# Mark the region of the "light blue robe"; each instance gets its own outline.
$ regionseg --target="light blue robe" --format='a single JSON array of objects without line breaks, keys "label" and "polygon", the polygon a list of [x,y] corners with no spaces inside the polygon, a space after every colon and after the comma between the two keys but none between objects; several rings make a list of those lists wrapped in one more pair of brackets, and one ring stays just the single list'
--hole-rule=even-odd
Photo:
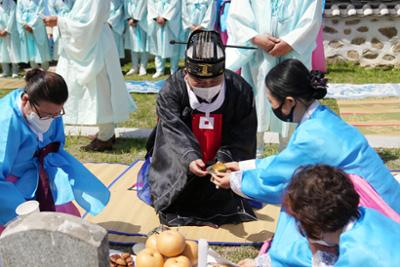
[{"label": "light blue robe", "polygon": [[110,0],[76,0],[72,9],[66,16],[58,17],[58,28],[61,34],[60,43],[62,48],[56,72],[65,78],[69,91],[69,98],[64,107],[66,112],[64,122],[70,124],[95,125],[121,122],[129,119],[129,113],[135,111],[136,106],[127,90],[122,71],[115,42],[111,41],[114,35],[107,22],[110,10]]},{"label": "light blue robe", "polygon": [[112,29],[112,30],[118,51],[119,56],[120,58],[124,58],[125,56],[123,38],[123,34],[125,30],[124,4],[124,0],[111,0],[110,11],[108,22]]},{"label": "light blue robe", "polygon": [[[149,51],[148,44],[148,40],[147,32],[148,28],[147,15],[147,0],[124,0],[125,18],[126,22],[125,43],[125,48],[138,53],[147,52]],[[138,21],[136,27],[132,27],[127,24],[127,19],[131,18]]]},{"label": "light blue robe", "polygon": [[188,37],[191,32],[191,26],[200,26],[207,30],[213,30],[215,24],[217,13],[216,1],[212,0],[182,0],[182,14],[183,40],[186,41]]},{"label": "light blue robe", "polygon": [[[170,45],[170,40],[178,40],[180,36],[182,27],[181,6],[181,0],[148,0],[148,13],[147,17],[148,23],[148,33],[150,42],[149,45],[149,51],[156,56],[158,56],[163,59],[174,57],[179,57],[179,53],[180,49],[179,45]],[[167,20],[166,24],[162,27],[153,20],[159,16],[164,18]]]},{"label": "light blue robe", "polygon": [[[48,11],[49,15],[54,16],[64,16],[70,12],[72,8],[75,1],[76,0],[48,0]],[[57,28],[53,28],[53,39],[54,43],[53,54],[53,59],[56,60],[58,59],[61,49],[59,45],[59,36],[60,34]]]},{"label": "light blue robe", "polygon": [[6,31],[8,34],[4,37],[0,37],[0,63],[17,63],[21,62],[20,51],[20,40],[18,30],[17,28],[18,26],[15,19],[16,5],[13,0],[3,0],[0,5],[0,31]]},{"label": "light blue robe", "polygon": [[[38,159],[33,156],[37,150],[53,142],[61,142],[59,152],[48,154],[45,158],[45,169],[48,173],[50,185],[54,200],[56,205],[64,204],[74,200],[83,208],[92,214],[98,214],[106,205],[109,200],[110,194],[107,188],[76,159],[63,149],[65,138],[62,118],[58,118],[53,121],[49,130],[43,135],[43,142],[39,141],[36,135],[29,127],[16,101],[22,94],[22,90],[16,90],[0,99],[0,126],[2,130],[0,137],[0,224],[4,224],[15,217],[15,208],[23,202],[34,198],[37,187],[38,181],[39,166]],[[13,176],[18,177],[18,181],[14,184],[5,180],[9,176]]]},{"label": "light blue robe", "polygon": [[392,209],[400,213],[400,184],[392,175],[378,155],[359,131],[345,122],[325,106],[319,105],[309,118],[298,126],[290,139],[286,148],[278,154],[256,161],[256,169],[249,170],[243,172],[241,190],[247,196],[266,203],[281,203],[284,192],[295,170],[302,165],[315,164],[327,164],[341,169],[350,174],[354,174],[363,178],[370,184]]},{"label": "light blue robe", "polygon": [[[29,61],[37,63],[43,63],[47,62],[51,60],[48,39],[46,29],[42,19],[40,16],[44,16],[45,10],[45,0],[18,0],[17,5],[16,18],[18,23],[22,26],[20,31],[21,45],[21,56],[24,62],[28,62]],[[29,25],[33,29],[33,33],[28,32],[22,27],[25,25]]]},{"label": "light blue robe", "polygon": [[242,69],[241,74],[249,84],[253,87],[256,102],[258,125],[258,132],[262,132],[270,130],[279,132],[285,137],[290,133],[290,124],[282,122],[274,116],[267,98],[264,81],[267,74],[272,68],[280,62],[288,58],[295,58],[300,60],[310,69],[312,52],[315,46],[315,42],[322,20],[321,8],[322,3],[321,0],[242,0],[238,1],[232,1],[230,6],[227,23],[228,27],[228,44],[248,46],[254,46],[251,42],[252,38],[260,34],[268,34],[281,39],[288,43],[294,50],[284,57],[272,57],[261,49],[254,50],[236,49],[226,49],[226,68],[233,70]]},{"label": "light blue robe", "polygon": [[[354,222],[352,228],[341,234],[339,244],[339,256],[337,261],[334,266],[339,267],[357,266],[368,267],[395,267],[399,266],[400,260],[399,246],[400,242],[400,224],[399,224],[374,210],[360,207],[361,218]],[[312,254],[307,241],[299,232],[295,219],[282,210],[272,244],[271,248],[268,252],[274,267],[289,266],[301,266],[308,267],[312,266]]]}]

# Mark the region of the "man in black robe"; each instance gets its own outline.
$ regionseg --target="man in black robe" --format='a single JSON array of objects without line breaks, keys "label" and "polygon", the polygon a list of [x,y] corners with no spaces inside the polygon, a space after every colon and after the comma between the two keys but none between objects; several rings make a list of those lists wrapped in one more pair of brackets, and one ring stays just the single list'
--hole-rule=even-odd
[{"label": "man in black robe", "polygon": [[159,121],[148,142],[148,149],[153,153],[148,178],[153,206],[159,214],[160,222],[169,226],[196,225],[204,225],[217,226],[230,223],[236,224],[241,222],[255,220],[255,216],[247,201],[227,190],[217,188],[210,180],[206,167],[217,162],[241,161],[255,158],[257,124],[254,99],[252,89],[247,82],[235,73],[225,69],[225,51],[221,40],[217,32],[200,30],[192,33],[187,44],[185,59],[185,69],[179,71],[170,77],[162,89],[157,100],[157,113]]}]

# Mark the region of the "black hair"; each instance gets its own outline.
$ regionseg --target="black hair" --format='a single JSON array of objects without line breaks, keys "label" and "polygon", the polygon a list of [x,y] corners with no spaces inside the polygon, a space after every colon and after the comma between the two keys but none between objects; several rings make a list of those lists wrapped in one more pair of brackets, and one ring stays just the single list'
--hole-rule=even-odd
[{"label": "black hair", "polygon": [[324,98],[327,93],[327,79],[325,79],[323,73],[316,71],[309,71],[302,62],[296,59],[288,59],[273,67],[264,80],[267,88],[273,96],[282,101],[289,96],[306,100],[307,102],[312,100]]},{"label": "black hair", "polygon": [[283,205],[289,214],[293,216],[300,224],[306,235],[310,238],[315,239],[319,239],[321,233],[334,232],[343,228],[351,219],[355,219],[361,217],[358,208],[359,200],[359,196],[355,189],[351,180],[342,170],[326,165],[308,165],[310,166],[301,167],[296,171],[289,184],[285,195]]},{"label": "black hair", "polygon": [[58,74],[51,72],[46,71],[41,69],[36,68],[27,72],[25,76],[26,85],[24,91],[29,97],[29,101],[33,104],[37,105],[41,102],[44,101],[56,104],[64,104],[68,97],[68,88],[66,83],[62,76]]}]

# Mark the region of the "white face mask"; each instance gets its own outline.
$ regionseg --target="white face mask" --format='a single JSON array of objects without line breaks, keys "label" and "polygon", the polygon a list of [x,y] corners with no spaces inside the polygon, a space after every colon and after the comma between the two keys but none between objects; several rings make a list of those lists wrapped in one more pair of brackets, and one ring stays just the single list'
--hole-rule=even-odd
[{"label": "white face mask", "polygon": [[217,85],[212,87],[203,88],[197,87],[193,87],[192,85],[192,89],[195,95],[209,102],[222,90],[223,83],[221,83]]},{"label": "white face mask", "polygon": [[37,132],[43,134],[47,132],[48,131],[53,120],[53,118],[42,120],[40,118],[35,112],[32,112],[26,116],[26,118],[30,126]]}]

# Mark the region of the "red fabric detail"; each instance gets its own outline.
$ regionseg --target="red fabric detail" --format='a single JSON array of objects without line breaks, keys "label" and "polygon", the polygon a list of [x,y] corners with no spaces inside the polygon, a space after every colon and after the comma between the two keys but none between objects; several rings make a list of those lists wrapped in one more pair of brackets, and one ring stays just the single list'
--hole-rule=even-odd
[{"label": "red fabric detail", "polygon": [[36,191],[36,199],[39,203],[40,211],[56,211],[54,201],[49,184],[48,175],[44,168],[44,159],[49,153],[53,153],[58,151],[60,146],[60,142],[54,142],[41,149],[37,151],[35,155],[39,158],[39,180],[38,187]]},{"label": "red fabric detail", "polygon": [[4,179],[8,182],[15,183],[17,182],[19,178],[15,176],[9,175],[11,176],[8,176]]},{"label": "red fabric detail", "polygon": [[200,145],[203,161],[206,163],[213,160],[216,154],[221,145],[222,139],[222,114],[210,114],[210,117],[214,118],[214,129],[200,129],[199,125],[201,117],[205,117],[205,114],[192,114],[192,130],[194,134]]}]

